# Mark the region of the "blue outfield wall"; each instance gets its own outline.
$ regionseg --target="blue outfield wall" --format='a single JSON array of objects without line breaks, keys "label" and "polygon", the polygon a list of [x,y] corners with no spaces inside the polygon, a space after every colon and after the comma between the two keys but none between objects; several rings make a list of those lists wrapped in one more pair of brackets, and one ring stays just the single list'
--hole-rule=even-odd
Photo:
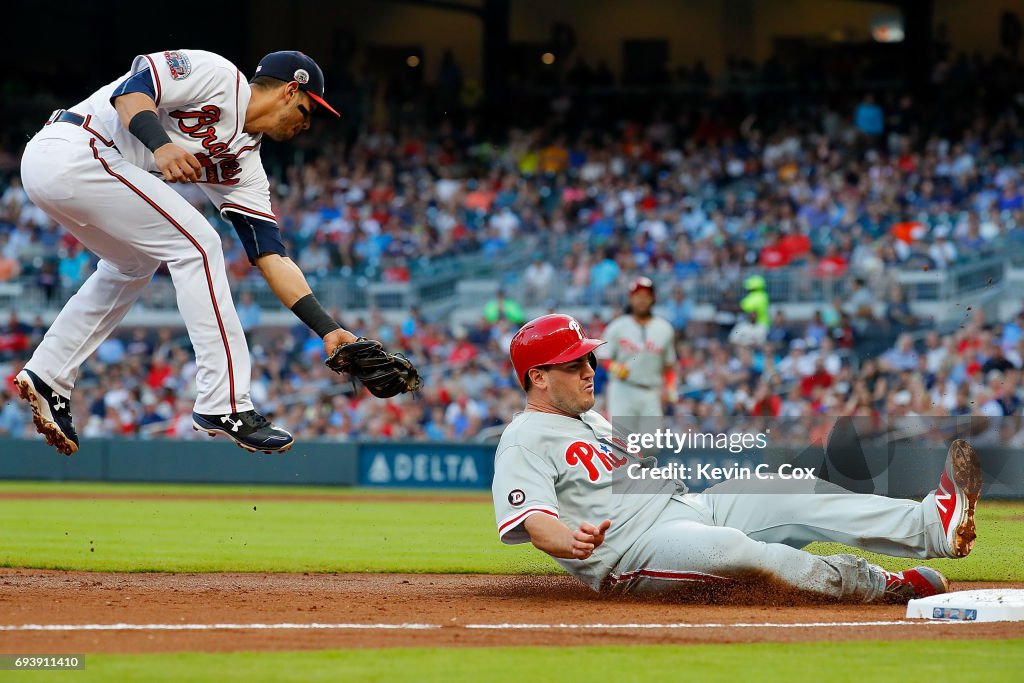
[{"label": "blue outfield wall", "polygon": [[224,440],[194,441],[107,439],[84,440],[78,453],[69,457],[61,455],[43,441],[0,438],[0,478],[26,480],[221,483],[355,485],[358,480],[358,446],[348,443],[300,442],[285,454],[252,454]]},{"label": "blue outfield wall", "polygon": [[[286,454],[251,454],[224,440],[180,441],[162,440],[86,439],[77,455],[64,457],[40,440],[0,439],[0,479],[13,480],[280,484],[488,490],[493,477],[495,445],[452,442],[346,442],[300,441]],[[673,462],[696,467],[703,463],[712,468],[753,467],[762,461],[774,466],[784,462],[814,467],[816,473],[852,491],[902,497],[922,496],[936,487],[946,454],[944,447],[923,446],[894,455],[890,452],[864,452],[853,463],[831,459],[823,466],[821,450],[771,449],[752,458],[717,450],[694,450],[659,460],[662,465]],[[985,469],[985,497],[1024,498],[1024,450],[994,447],[978,449]],[[717,482],[687,477],[691,491],[699,491]]]},{"label": "blue outfield wall", "polygon": [[192,441],[116,439],[86,439],[75,456],[62,456],[42,440],[0,439],[0,479],[26,480],[141,482],[289,484],[388,487],[488,489],[493,476],[494,445],[456,443],[299,441],[290,451],[282,454],[251,454],[223,439]]},{"label": "blue outfield wall", "polygon": [[375,487],[393,487],[478,489],[489,488],[493,477],[494,445],[450,443],[398,442],[360,443],[358,452],[359,472],[358,482],[360,486]]}]

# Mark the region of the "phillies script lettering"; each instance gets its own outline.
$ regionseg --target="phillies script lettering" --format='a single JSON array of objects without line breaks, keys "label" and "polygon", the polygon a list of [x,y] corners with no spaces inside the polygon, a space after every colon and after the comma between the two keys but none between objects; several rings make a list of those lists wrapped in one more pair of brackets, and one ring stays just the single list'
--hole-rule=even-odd
[{"label": "phillies script lettering", "polygon": [[601,476],[601,471],[598,466],[599,464],[606,472],[610,473],[615,469],[624,465],[628,462],[627,458],[616,456],[608,446],[604,445],[598,447],[583,441],[575,441],[569,445],[565,452],[566,463],[571,466],[581,465],[586,469],[590,482],[597,482]]},{"label": "phillies script lettering", "polygon": [[213,184],[234,185],[240,182],[236,176],[242,171],[236,155],[229,152],[229,145],[218,140],[215,125],[221,120],[221,109],[215,105],[205,105],[196,111],[171,111],[169,116],[177,121],[179,130],[200,142],[205,151],[195,155],[205,171],[205,178],[199,181]]},{"label": "phillies script lettering", "polygon": [[623,338],[619,340],[619,347],[627,352],[639,352],[644,351],[661,354],[663,347],[650,340],[648,340],[643,344],[636,343],[628,339]]}]

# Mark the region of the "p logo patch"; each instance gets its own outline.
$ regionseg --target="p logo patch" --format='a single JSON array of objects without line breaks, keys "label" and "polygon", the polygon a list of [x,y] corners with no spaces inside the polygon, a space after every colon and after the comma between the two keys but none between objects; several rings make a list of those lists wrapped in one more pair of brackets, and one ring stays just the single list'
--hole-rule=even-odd
[{"label": "p logo patch", "polygon": [[526,498],[525,494],[522,490],[516,489],[511,491],[508,495],[508,503],[514,507],[522,506],[525,502]]}]

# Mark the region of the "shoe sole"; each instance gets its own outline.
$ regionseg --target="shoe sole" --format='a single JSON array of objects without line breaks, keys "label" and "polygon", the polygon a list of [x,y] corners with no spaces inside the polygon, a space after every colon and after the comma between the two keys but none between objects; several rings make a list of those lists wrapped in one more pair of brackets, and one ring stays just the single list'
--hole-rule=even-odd
[{"label": "shoe sole", "polygon": [[16,376],[14,382],[18,389],[20,397],[29,404],[33,414],[33,421],[37,431],[45,437],[47,444],[66,456],[70,456],[77,452],[78,446],[66,436],[57,424],[44,416],[41,400],[30,380]]},{"label": "shoe sole", "polygon": [[251,453],[261,452],[266,454],[283,453],[291,449],[294,444],[294,441],[278,449],[263,449],[246,444],[224,431],[214,430],[208,429],[199,425],[193,420],[193,430],[199,432],[203,432],[212,437],[223,435],[228,437],[239,447]]},{"label": "shoe sole", "polygon": [[973,447],[965,441],[958,439],[951,444],[949,454],[952,466],[952,482],[964,495],[966,502],[953,536],[951,547],[954,557],[965,557],[971,552],[976,538],[975,511],[983,481],[981,463]]}]

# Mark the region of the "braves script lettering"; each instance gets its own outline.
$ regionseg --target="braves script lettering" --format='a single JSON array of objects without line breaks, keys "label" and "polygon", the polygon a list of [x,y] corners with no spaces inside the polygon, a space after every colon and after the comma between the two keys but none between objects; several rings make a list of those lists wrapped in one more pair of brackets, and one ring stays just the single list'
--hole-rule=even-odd
[{"label": "braves script lettering", "polygon": [[169,113],[170,117],[177,120],[179,130],[200,142],[207,153],[197,153],[196,157],[205,170],[205,178],[200,182],[228,185],[233,185],[239,182],[236,177],[240,172],[240,166],[237,160],[237,154],[230,153],[228,144],[218,140],[215,125],[221,120],[221,109],[215,105],[208,104],[195,111],[185,111],[177,110]]}]

